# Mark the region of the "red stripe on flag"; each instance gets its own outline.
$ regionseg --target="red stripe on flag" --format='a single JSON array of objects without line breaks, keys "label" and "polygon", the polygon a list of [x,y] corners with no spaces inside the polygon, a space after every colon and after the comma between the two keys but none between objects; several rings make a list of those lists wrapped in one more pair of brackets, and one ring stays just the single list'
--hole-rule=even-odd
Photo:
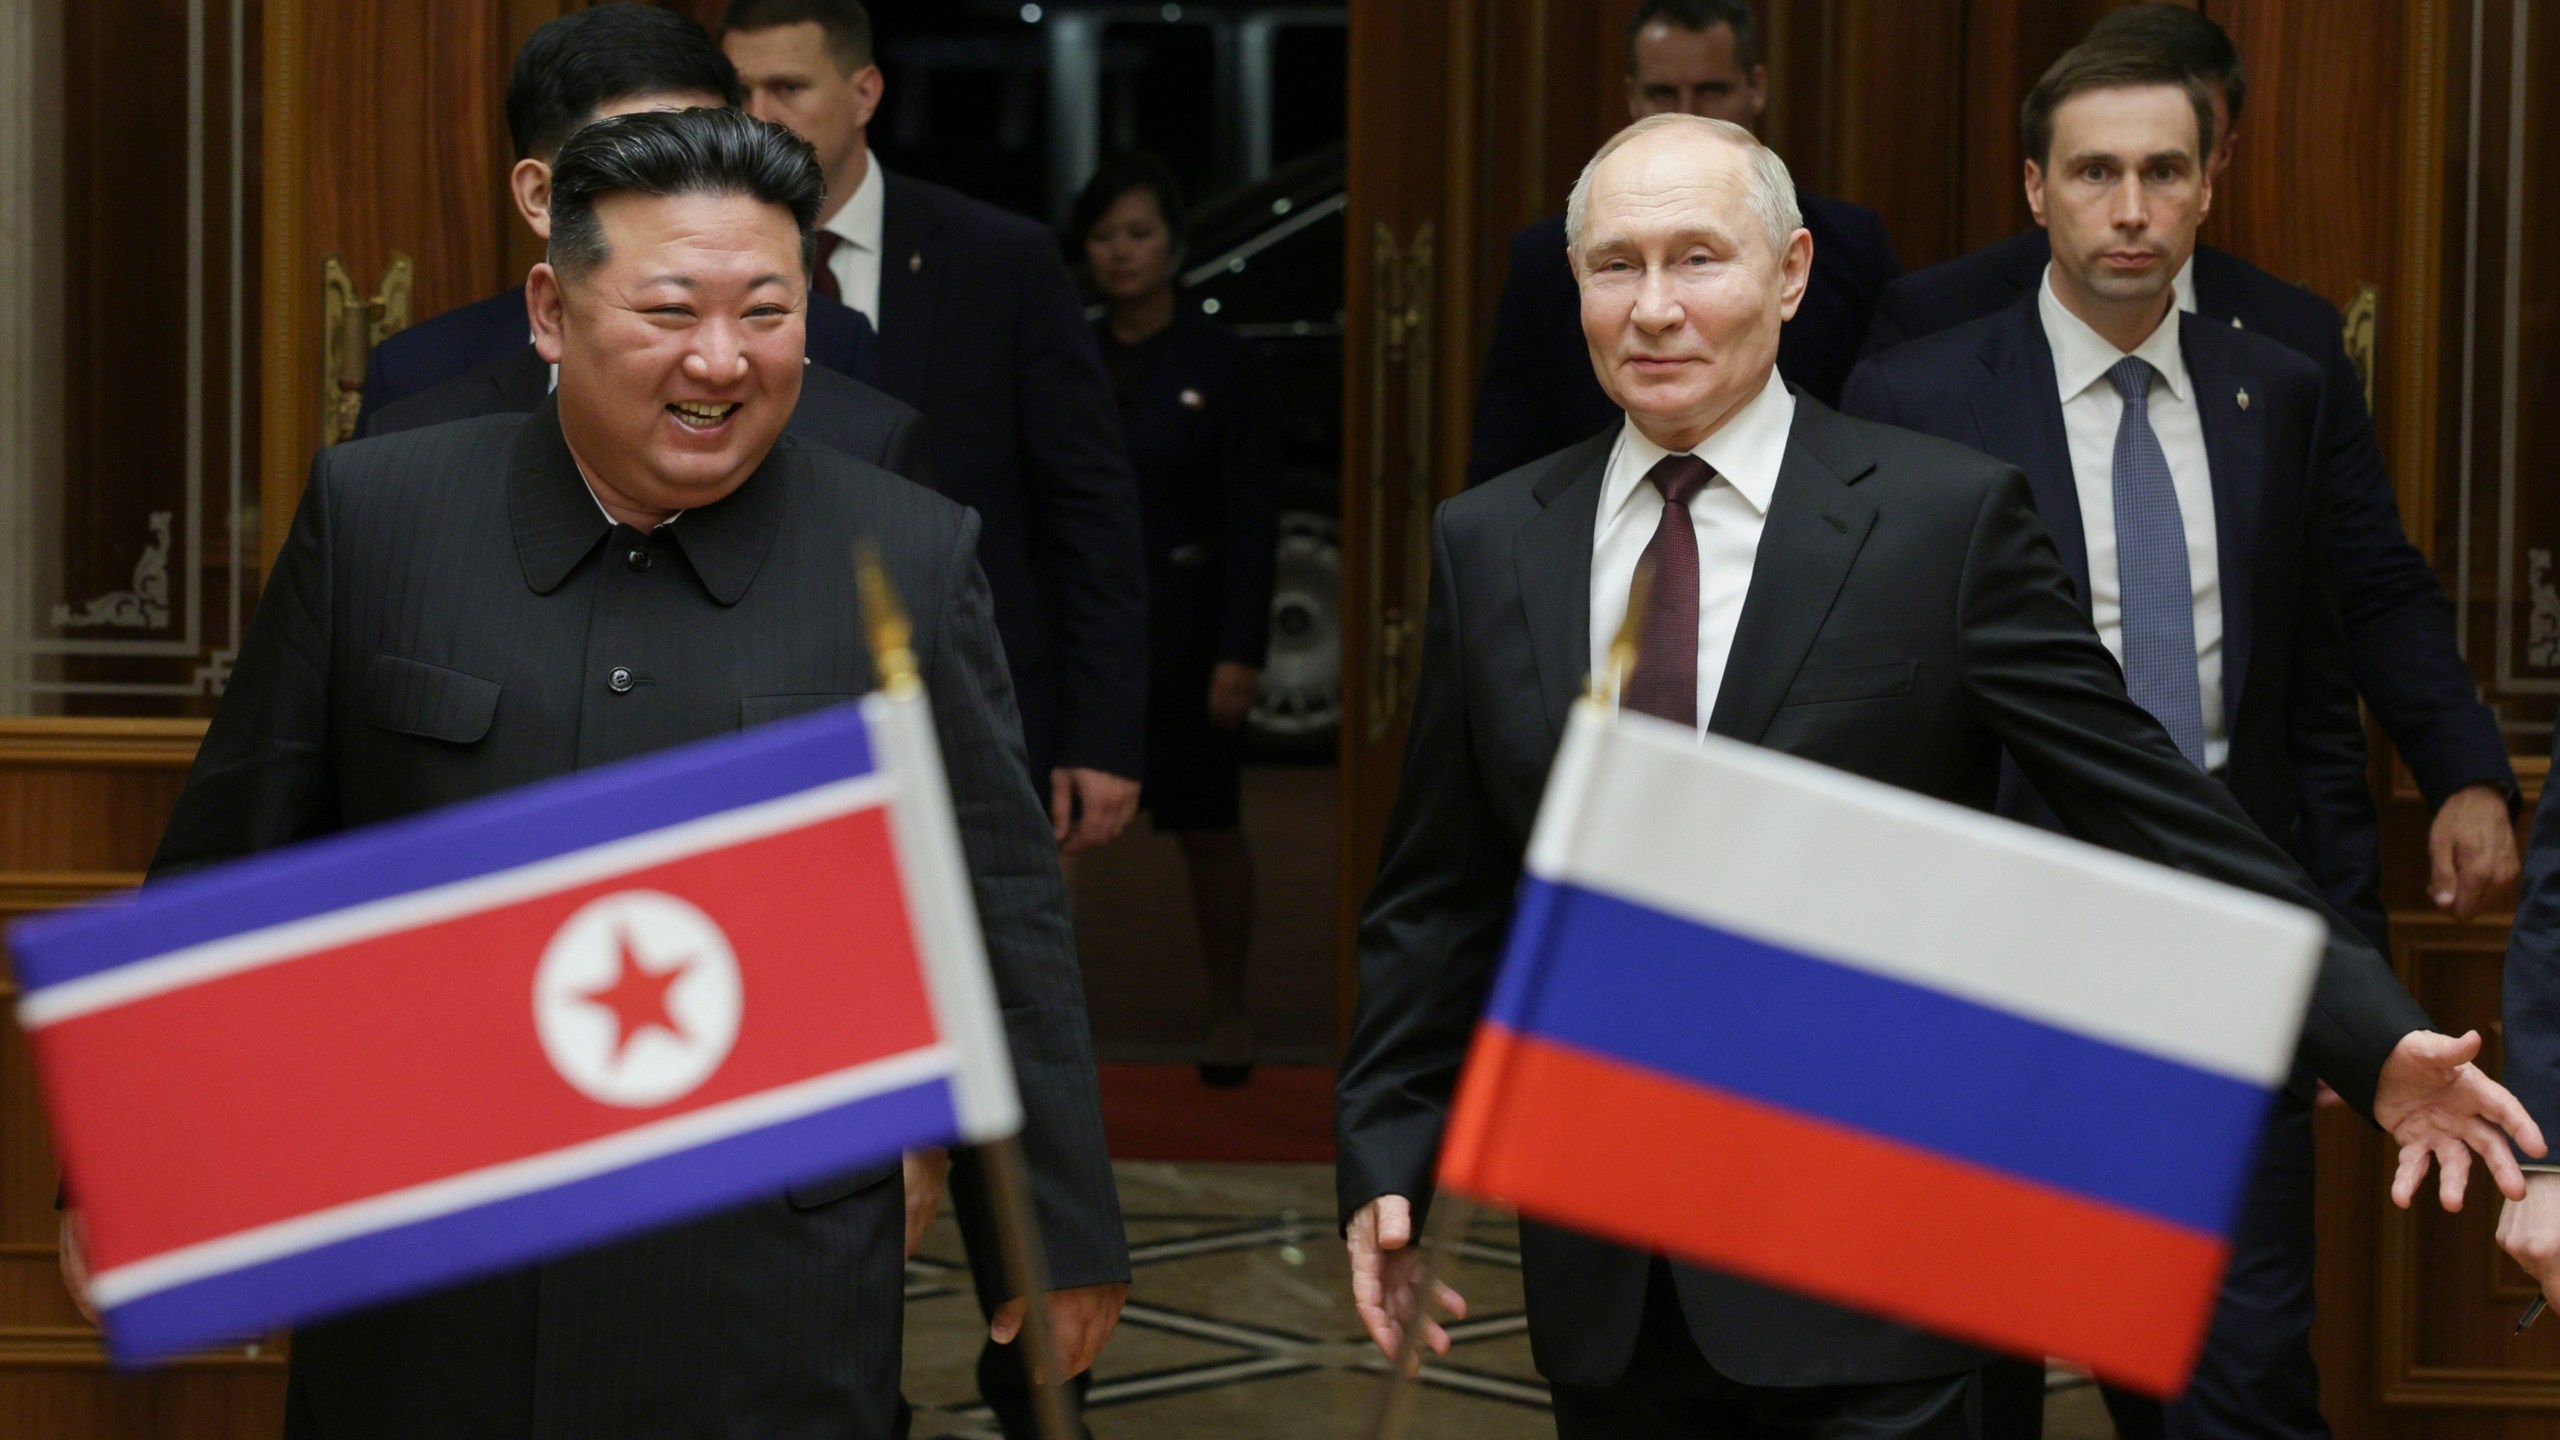
[{"label": "red stripe on flag", "polygon": [[1487,1024],[1480,1028],[1449,1125],[1440,1183],[1567,1227],[1638,1245],[2018,1353],[2072,1357],[2112,1380],[2162,1395],[2182,1389],[2201,1342],[2227,1251],[2221,1240],[1928,1152]]},{"label": "red stripe on flag", "polygon": [[[154,1202],[93,1209],[93,1263],[103,1269],[261,1224],[564,1147],[931,1044],[937,1037],[883,810],[874,808],[541,896],[235,974],[56,1023],[33,1035],[75,1189]],[[692,1091],[665,1105],[635,1109],[591,1100],[554,1070],[535,1029],[534,977],[546,946],[570,914],[601,896],[645,888],[697,905],[722,929],[737,959],[743,1000],[735,1042],[718,1069]]]}]

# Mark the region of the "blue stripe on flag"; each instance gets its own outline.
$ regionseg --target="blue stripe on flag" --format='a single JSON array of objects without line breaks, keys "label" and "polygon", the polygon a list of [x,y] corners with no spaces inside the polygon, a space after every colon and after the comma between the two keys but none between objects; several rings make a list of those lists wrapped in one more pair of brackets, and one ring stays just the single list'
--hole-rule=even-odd
[{"label": "blue stripe on flag", "polygon": [[[1607,1057],[1896,1140],[2217,1235],[2228,1235],[2270,1097],[2249,1083],[2033,1021],[1931,989],[1802,954],[1573,886],[1528,877],[1489,1019]],[[1831,1176],[1813,1183],[1856,1185],[1857,1176]]]},{"label": "blue stripe on flag", "polygon": [[222,938],[517,867],[865,774],[875,767],[859,704],[850,703],[813,714],[571,775],[223,866],[218,873],[158,880],[137,896],[37,917],[13,927],[9,939],[20,983],[27,992]]},{"label": "blue stripe on flag", "polygon": [[959,1132],[949,1082],[938,1078],[562,1185],[218,1274],[145,1295],[110,1310],[105,1317],[109,1347],[118,1364],[134,1365],[500,1271],[757,1199],[777,1197],[789,1186],[891,1158],[904,1148],[952,1143]]}]

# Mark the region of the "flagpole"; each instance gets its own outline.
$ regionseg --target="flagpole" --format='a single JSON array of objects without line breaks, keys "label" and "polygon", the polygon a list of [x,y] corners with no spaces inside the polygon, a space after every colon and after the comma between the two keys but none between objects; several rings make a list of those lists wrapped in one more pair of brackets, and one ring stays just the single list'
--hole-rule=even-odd
[{"label": "flagpole", "polygon": [[[1046,1264],[1029,1187],[1028,1170],[1018,1133],[975,1144],[998,1237],[1008,1291],[1025,1302],[1019,1340],[1041,1440],[1075,1440],[1067,1405],[1063,1369],[1051,1328]],[[894,701],[920,701],[926,699],[913,652],[911,625],[872,543],[865,539],[854,552],[857,587],[879,690]]]}]

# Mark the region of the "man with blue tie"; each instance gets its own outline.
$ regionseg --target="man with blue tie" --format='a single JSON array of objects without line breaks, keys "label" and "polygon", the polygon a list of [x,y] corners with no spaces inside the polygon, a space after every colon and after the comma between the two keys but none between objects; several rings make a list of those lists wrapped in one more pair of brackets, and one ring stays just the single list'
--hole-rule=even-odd
[{"label": "man with blue tie", "polygon": [[[2089,44],[2065,54],[2040,81],[2023,108],[2026,196],[2048,239],[2048,260],[2033,291],[2001,311],[1871,358],[1852,375],[1843,400],[1847,412],[1942,436],[1998,456],[2022,468],[2099,637],[2121,662],[2129,697],[2160,720],[2187,761],[2221,781],[2266,836],[2289,849],[2334,905],[2380,946],[2377,837],[2358,713],[2326,580],[2329,491],[2324,467],[2322,375],[2314,362],[2262,335],[2185,315],[2176,289],[2210,202],[2215,116],[2206,87],[2160,54]],[[2310,1102],[2297,1086],[2274,1109],[2204,1354],[2186,1394],[2167,1406],[2109,1392],[2126,1435],[2326,1437],[2309,1343],[2313,1267]],[[2053,816],[2011,765],[2003,769],[2002,813],[2051,825]],[[2032,1421],[1989,1433],[2033,1434]]]}]

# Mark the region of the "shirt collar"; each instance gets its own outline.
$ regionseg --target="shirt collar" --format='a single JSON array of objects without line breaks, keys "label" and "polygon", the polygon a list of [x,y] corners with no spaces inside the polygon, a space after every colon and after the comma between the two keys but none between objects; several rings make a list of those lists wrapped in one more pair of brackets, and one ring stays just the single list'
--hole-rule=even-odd
[{"label": "shirt collar", "polygon": [[866,147],[864,177],[845,204],[820,228],[843,238],[846,242],[876,255],[883,249],[884,203],[885,199],[881,168],[875,156]]},{"label": "shirt collar", "polygon": [[[1761,515],[1766,515],[1774,493],[1796,407],[1795,398],[1773,369],[1758,394],[1690,452],[1708,464]],[[1624,423],[1618,447],[1619,458],[1608,471],[1609,492],[1603,495],[1601,514],[1611,517],[1633,500],[1653,466],[1671,453],[1644,435],[1631,418]]]},{"label": "shirt collar", "polygon": [[[615,526],[588,486],[559,426],[557,400],[548,396],[520,428],[511,461],[509,511],[520,563],[529,586],[540,595],[554,592]],[[800,462],[795,445],[785,437],[746,481],[724,499],[684,513],[692,517],[685,525],[667,530],[712,598],[726,607],[744,596],[779,532],[784,503],[782,467]]]},{"label": "shirt collar", "polygon": [[2198,313],[2195,276],[2195,258],[2193,252],[2177,273],[2173,280],[2173,287],[2176,297],[2176,308],[2185,315]]},{"label": "shirt collar", "polygon": [[[2043,328],[2053,354],[2060,398],[2067,403],[2106,378],[2109,371],[2127,355],[2066,308],[2053,289],[2050,264],[2038,292],[2038,306]],[[2189,384],[2179,343],[2180,310],[2173,306],[2154,330],[2129,354],[2149,362],[2173,396],[2183,401],[2189,398]]]}]

